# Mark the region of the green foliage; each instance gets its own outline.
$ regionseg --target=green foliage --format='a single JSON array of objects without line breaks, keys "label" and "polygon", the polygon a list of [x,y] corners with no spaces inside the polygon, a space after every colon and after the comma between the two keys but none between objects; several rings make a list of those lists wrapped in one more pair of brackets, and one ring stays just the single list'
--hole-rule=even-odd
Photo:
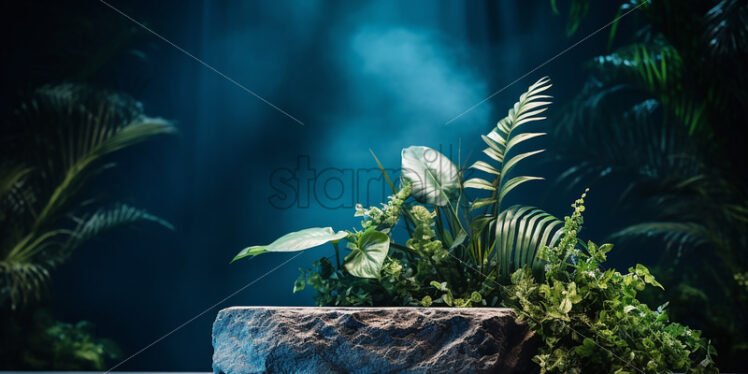
[{"label": "green foliage", "polygon": [[496,127],[481,139],[489,146],[483,152],[496,163],[500,165],[499,169],[479,160],[470,167],[493,175],[493,180],[489,181],[479,178],[472,178],[464,183],[464,187],[491,191],[491,198],[476,200],[471,208],[476,209],[486,206],[491,206],[493,215],[496,216],[500,210],[503,199],[511,190],[528,181],[543,179],[538,177],[524,176],[519,176],[509,179],[509,172],[519,161],[543,151],[539,150],[523,153],[509,158],[511,150],[522,142],[547,134],[543,133],[519,133],[517,129],[524,124],[545,119],[546,118],[538,115],[546,111],[550,101],[543,101],[552,97],[541,93],[551,88],[550,79],[544,77],[531,86],[527,91],[521,95],[519,100],[509,111],[508,115],[497,123]]},{"label": "green foliage", "polygon": [[627,274],[600,268],[613,245],[606,244],[599,247],[591,242],[584,244],[576,237],[582,226],[583,196],[573,204],[574,211],[571,217],[566,217],[562,237],[557,245],[544,248],[539,257],[546,261],[545,274],[542,281],[537,281],[528,266],[512,274],[512,285],[509,299],[521,319],[526,321],[543,342],[538,355],[533,359],[541,366],[541,373],[584,373],[588,372],[611,373],[660,373],[676,371],[691,373],[717,373],[712,357],[717,351],[695,331],[676,323],[670,323],[664,305],[654,311],[637,299],[637,293],[651,286],[663,288],[642,264],[632,267]]},{"label": "green foliage", "polygon": [[[294,290],[299,291],[310,285],[317,290],[317,304],[324,305],[422,305],[442,304],[450,306],[496,305],[501,297],[495,285],[498,278],[508,279],[510,272],[528,263],[542,270],[542,263],[535,258],[540,246],[551,244],[558,240],[560,221],[539,209],[525,206],[513,206],[501,211],[501,203],[508,193],[525,182],[543,178],[527,176],[512,177],[510,172],[519,162],[543,151],[537,150],[514,155],[515,147],[545,133],[520,132],[520,126],[545,119],[539,115],[547,110],[549,96],[542,93],[551,87],[549,78],[542,78],[528,89],[502,120],[483,138],[489,147],[483,152],[492,159],[493,165],[480,161],[473,164],[473,169],[491,174],[493,181],[474,178],[463,183],[461,171],[444,155],[429,147],[411,146],[402,150],[402,187],[399,191],[390,183],[394,193],[382,207],[365,208],[357,204],[355,216],[364,217],[361,230],[335,232],[330,228],[314,228],[288,234],[265,246],[252,246],[240,251],[235,260],[264,253],[305,250],[331,241],[335,250],[335,265],[328,259],[319,260],[294,283]],[[409,237],[403,244],[393,241],[392,230],[402,218]],[[491,197],[479,197],[468,203],[464,186],[491,191]],[[347,244],[344,249],[350,250],[341,263],[338,242],[344,237]],[[386,179],[391,181],[378,159],[374,156]],[[482,207],[489,211],[482,213],[475,212]]]},{"label": "green foliage", "polygon": [[345,257],[344,266],[348,273],[356,277],[363,278],[378,278],[382,269],[383,264],[389,250],[390,240],[389,236],[382,232],[374,230],[368,230],[359,235],[357,242],[349,242],[348,248],[351,249],[351,253]]},{"label": "green foliage", "polygon": [[23,315],[3,315],[2,325],[3,329],[2,341],[3,349],[0,353],[0,360],[2,369],[23,370],[57,370],[80,371],[101,371],[106,370],[108,364],[121,357],[121,353],[116,344],[109,340],[96,337],[93,333],[93,325],[86,321],[80,321],[74,324],[66,323],[54,320],[48,312],[42,308],[34,312]]},{"label": "green foliage", "polygon": [[93,177],[114,165],[105,162],[107,156],[157,136],[175,132],[173,126],[165,120],[145,116],[139,103],[123,95],[99,91],[76,85],[64,84],[41,88],[16,111],[4,133],[15,140],[0,150],[0,156],[4,163],[0,167],[0,306],[14,309],[38,298],[49,277],[49,270],[69,257],[72,252],[89,240],[109,229],[139,221],[151,221],[170,227],[166,222],[142,210],[116,203],[109,208],[100,207],[91,210],[93,198],[83,194],[84,188]]},{"label": "green foliage", "polygon": [[[526,176],[510,177],[510,171],[518,162],[542,151],[537,150],[515,155],[511,152],[516,145],[545,134],[541,133],[521,133],[516,129],[527,123],[542,120],[549,96],[541,94],[550,87],[548,78],[543,78],[531,86],[509,112],[484,139],[488,146],[484,152],[495,164],[478,161],[471,168],[493,175],[491,182],[477,177],[462,183],[462,173],[443,155],[428,147],[409,147],[402,151],[402,187],[399,191],[390,183],[394,193],[382,207],[356,206],[355,216],[363,217],[362,230],[336,234],[331,228],[305,230],[282,237],[269,246],[245,249],[236,258],[267,252],[271,245],[274,251],[300,250],[328,242],[334,244],[336,264],[328,257],[318,260],[295,281],[293,289],[297,293],[310,285],[315,291],[315,303],[324,306],[424,306],[443,305],[455,307],[514,305],[545,343],[536,359],[543,372],[629,372],[632,365],[650,372],[687,369],[691,372],[713,372],[712,348],[704,343],[698,332],[668,322],[663,307],[654,312],[637,300],[636,294],[648,285],[661,286],[644,266],[638,265],[625,275],[599,269],[612,245],[597,246],[589,241],[584,252],[578,249],[577,233],[581,226],[582,199],[576,202],[574,215],[562,222],[540,209],[519,205],[501,209],[502,201],[508,192],[527,181],[542,178]],[[393,231],[401,219],[409,236],[404,245],[396,242]],[[467,203],[464,187],[490,191],[490,197],[479,197]],[[350,251],[341,265],[337,240],[344,236]],[[306,233],[325,231],[315,239]],[[387,181],[392,181],[374,156]],[[691,363],[699,356],[704,358],[698,366]]]},{"label": "green foliage", "polygon": [[558,237],[558,227],[561,223],[550,215],[532,207],[511,207],[505,211],[501,210],[502,202],[508,193],[523,183],[544,178],[529,176],[518,176],[510,177],[510,172],[519,162],[544,151],[536,150],[514,155],[511,151],[524,142],[547,134],[544,133],[519,132],[519,128],[529,123],[545,119],[542,115],[547,109],[551,96],[542,94],[551,87],[550,80],[545,76],[529,87],[501,121],[486,135],[481,137],[488,146],[483,152],[492,160],[495,166],[483,161],[476,161],[470,168],[492,175],[492,181],[474,177],[464,183],[464,187],[490,191],[490,196],[476,199],[471,205],[471,210],[483,208],[487,212],[472,219],[471,226],[474,230],[470,247],[470,252],[474,261],[483,271],[486,262],[492,253],[496,253],[497,274],[505,278],[515,270],[527,264],[535,264],[535,254],[540,246],[549,244]]},{"label": "green foliage", "polygon": [[528,265],[537,274],[542,272],[544,263],[537,255],[544,246],[552,246],[557,243],[562,233],[560,229],[562,224],[557,218],[539,209],[527,206],[513,206],[501,213],[497,219],[496,234],[497,239],[496,246],[497,255],[500,259],[500,274],[509,275],[514,270]]},{"label": "green foliage", "polygon": [[[620,186],[617,207],[622,208],[618,215],[627,218],[622,227],[612,227],[609,237],[626,250],[636,251],[646,247],[646,257],[666,286],[665,296],[651,296],[658,302],[670,300],[670,313],[677,319],[699,326],[721,347],[720,365],[728,371],[745,370],[744,358],[748,350],[748,295],[732,277],[748,270],[748,183],[748,150],[742,140],[748,138],[748,127],[739,125],[748,122],[744,108],[748,105],[744,92],[748,82],[745,61],[748,51],[748,2],[736,0],[719,0],[704,2],[683,2],[660,0],[639,8],[627,18],[627,22],[638,27],[632,34],[617,36],[620,45],[586,63],[590,76],[582,91],[566,108],[552,131],[553,147],[561,162],[567,164],[557,183],[570,189],[613,181]],[[631,9],[639,1],[624,1],[622,8]],[[698,305],[699,295],[705,295],[704,303]]]},{"label": "green foliage", "polygon": [[[93,327],[89,322],[81,321],[74,325],[57,321],[46,329],[42,339],[38,344],[49,348],[52,358],[52,366],[57,370],[79,370],[83,369],[98,370],[105,370],[108,363],[122,355],[112,341],[105,339],[98,339],[93,337],[92,332]],[[32,366],[39,365],[47,365],[46,360],[32,362]]]}]

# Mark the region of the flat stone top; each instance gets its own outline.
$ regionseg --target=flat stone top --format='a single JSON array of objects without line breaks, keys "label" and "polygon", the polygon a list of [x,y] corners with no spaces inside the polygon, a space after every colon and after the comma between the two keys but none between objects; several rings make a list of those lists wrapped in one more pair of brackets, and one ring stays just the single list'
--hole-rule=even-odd
[{"label": "flat stone top", "polygon": [[231,311],[233,312],[240,311],[255,312],[259,310],[266,311],[297,311],[306,313],[313,312],[353,312],[357,311],[372,312],[382,312],[386,313],[395,312],[411,312],[416,311],[440,313],[466,313],[471,314],[502,313],[514,313],[511,308],[478,307],[466,308],[444,307],[411,307],[407,306],[399,307],[335,307],[295,306],[233,306],[221,310],[219,313]]},{"label": "flat stone top", "polygon": [[216,374],[286,373],[441,373],[481,373],[488,372],[511,373],[526,373],[537,372],[531,361],[537,345],[526,325],[517,323],[512,310],[507,308],[388,307],[287,307],[254,306],[225,308],[219,312],[213,327],[213,367]]}]

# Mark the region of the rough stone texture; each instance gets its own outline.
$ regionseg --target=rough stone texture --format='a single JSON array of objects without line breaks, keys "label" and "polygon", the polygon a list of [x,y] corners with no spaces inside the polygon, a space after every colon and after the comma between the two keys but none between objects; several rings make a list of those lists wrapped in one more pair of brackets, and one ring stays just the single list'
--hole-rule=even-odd
[{"label": "rough stone texture", "polygon": [[531,373],[536,370],[530,359],[537,350],[537,341],[524,325],[517,324],[510,309],[498,308],[341,308],[287,307],[234,307],[220,311],[213,327],[213,368],[215,373],[234,374],[261,373],[482,373]]}]

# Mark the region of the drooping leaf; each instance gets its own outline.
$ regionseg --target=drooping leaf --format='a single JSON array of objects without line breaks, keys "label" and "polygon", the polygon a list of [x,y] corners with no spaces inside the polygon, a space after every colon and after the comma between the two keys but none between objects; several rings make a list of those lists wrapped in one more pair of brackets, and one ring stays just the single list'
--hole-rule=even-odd
[{"label": "drooping leaf", "polygon": [[330,242],[337,241],[346,237],[348,233],[344,231],[334,232],[331,227],[315,227],[289,233],[264,246],[254,246],[248,247],[239,252],[234,258],[232,262],[248,256],[253,256],[268,252],[289,252],[305,250],[311,248]]},{"label": "drooping leaf", "polygon": [[362,234],[358,242],[354,247],[351,253],[345,258],[344,267],[350,274],[360,278],[378,278],[389,249],[390,241],[389,236],[379,231],[371,230]]},{"label": "drooping leaf", "polygon": [[431,148],[423,146],[412,146],[402,150],[402,178],[411,183],[412,187],[411,193],[414,198],[421,203],[442,206],[447,205],[451,196],[460,190],[458,169],[450,159],[441,153]]}]

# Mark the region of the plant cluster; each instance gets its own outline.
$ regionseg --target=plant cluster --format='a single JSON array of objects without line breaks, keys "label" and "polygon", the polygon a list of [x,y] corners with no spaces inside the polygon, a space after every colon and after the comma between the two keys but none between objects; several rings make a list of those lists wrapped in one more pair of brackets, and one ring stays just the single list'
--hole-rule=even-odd
[{"label": "plant cluster", "polygon": [[606,261],[606,254],[613,248],[611,244],[597,245],[589,240],[586,244],[576,237],[582,227],[585,195],[575,202],[573,215],[565,218],[562,238],[557,245],[544,248],[538,255],[546,263],[544,277],[539,282],[528,268],[518,270],[512,276],[508,304],[514,306],[520,320],[526,321],[543,342],[534,360],[539,365],[542,373],[635,373],[662,373],[675,371],[691,373],[718,373],[712,357],[717,351],[696,331],[682,325],[668,322],[666,304],[654,310],[637,299],[637,293],[653,286],[663,288],[642,264],[629,268],[627,275],[611,269],[604,270],[601,265]]},{"label": "plant cluster", "polygon": [[70,325],[59,322],[36,323],[22,318],[35,312],[39,308],[52,270],[67,259],[84,244],[109,230],[143,221],[156,223],[171,228],[170,224],[144,210],[116,202],[106,203],[86,188],[95,176],[114,166],[108,158],[112,154],[160,135],[174,133],[175,129],[169,121],[145,116],[139,103],[126,95],[98,90],[73,83],[42,87],[16,109],[3,127],[4,144],[0,149],[0,316],[9,323],[0,336],[7,343],[9,358],[0,361],[6,369],[31,368],[35,369],[102,370],[111,350],[92,337],[87,323]]},{"label": "plant cluster", "polygon": [[90,322],[82,321],[72,324],[55,320],[49,311],[44,308],[39,308],[32,312],[22,314],[3,315],[0,324],[4,332],[0,337],[0,343],[4,347],[0,352],[0,360],[5,365],[14,364],[13,369],[34,370],[84,370],[101,371],[106,370],[109,362],[121,357],[121,352],[112,340],[95,337],[94,326]]},{"label": "plant cluster", "polygon": [[[334,255],[320,259],[302,273],[293,286],[296,293],[309,285],[316,289],[315,303],[326,306],[370,305],[379,306],[406,305],[467,307],[476,306],[513,306],[521,318],[527,321],[544,343],[535,359],[543,372],[611,372],[622,373],[641,371],[656,373],[677,370],[692,372],[714,372],[714,349],[700,338],[700,333],[669,321],[663,306],[653,311],[637,299],[637,293],[652,285],[661,287],[645,266],[638,265],[627,274],[599,268],[613,245],[607,244],[599,247],[589,241],[585,246],[576,238],[582,224],[583,198],[576,201],[574,214],[563,222],[538,208],[516,205],[502,210],[502,202],[507,193],[523,183],[541,178],[526,176],[510,176],[509,171],[520,161],[542,151],[538,150],[517,154],[509,153],[518,144],[545,134],[516,131],[521,125],[543,119],[540,115],[549,103],[543,93],[550,85],[544,77],[529,88],[491,132],[483,137],[488,146],[483,152],[495,163],[477,161],[471,168],[490,174],[491,180],[476,178],[463,181],[462,172],[445,156],[430,148],[413,146],[402,150],[402,172],[399,190],[390,182],[394,194],[380,207],[357,207],[355,216],[363,217],[361,230],[335,232],[332,228],[311,228],[287,234],[267,245],[244,248],[233,260],[269,252],[300,251],[330,242],[335,250]],[[395,242],[393,231],[401,220],[409,237],[403,244]],[[468,200],[464,188],[487,190],[489,195]],[[339,243],[343,240],[349,253],[341,260]],[[380,164],[386,180],[391,180]]]},{"label": "plant cluster", "polygon": [[[738,125],[747,122],[748,97],[744,94],[748,79],[745,61],[748,57],[748,2],[740,0],[713,0],[686,2],[669,0],[619,0],[618,16],[635,8],[632,14],[610,28],[609,51],[585,63],[590,75],[583,89],[554,122],[552,147],[562,166],[558,184],[575,189],[600,183],[614,183],[621,188],[612,192],[619,196],[617,216],[623,218],[623,227],[612,227],[609,238],[627,252],[627,257],[646,261],[667,289],[665,293],[643,296],[659,304],[670,299],[670,314],[702,329],[722,348],[721,366],[728,370],[741,371],[746,369],[744,357],[748,351],[748,291],[741,280],[748,269],[748,150],[744,141],[748,136],[747,127]],[[551,1],[551,6],[569,7],[569,24],[578,25],[589,6],[602,6],[588,0]]]},{"label": "plant cluster", "polygon": [[[393,192],[386,204],[366,209],[358,204],[355,215],[363,218],[362,229],[336,232],[331,228],[311,228],[288,234],[267,245],[244,248],[234,260],[263,253],[305,250],[329,242],[333,244],[335,251],[335,264],[330,258],[323,258],[313,264],[312,268],[304,270],[294,286],[295,292],[309,285],[317,291],[316,302],[320,305],[428,305],[436,304],[459,307],[497,305],[501,297],[495,284],[502,279],[507,280],[512,271],[527,265],[541,271],[543,266],[535,257],[541,246],[554,244],[560,237],[561,221],[537,208],[517,205],[502,210],[502,202],[508,193],[523,183],[543,178],[528,176],[513,176],[510,171],[521,161],[543,151],[539,150],[516,154],[516,146],[546,134],[537,132],[520,132],[527,124],[544,119],[541,115],[547,110],[549,96],[543,93],[551,87],[548,78],[542,78],[530,87],[508,113],[483,139],[488,146],[484,151],[490,162],[476,161],[470,169],[491,175],[489,179],[473,178],[463,182],[463,172],[446,156],[431,148],[414,145],[402,150],[402,169],[399,190],[376,159]],[[408,240],[397,243],[392,231],[401,220],[407,233]],[[464,188],[488,191],[488,195],[469,200]],[[343,249],[350,251],[341,262],[339,243],[342,239],[347,243]]]}]

